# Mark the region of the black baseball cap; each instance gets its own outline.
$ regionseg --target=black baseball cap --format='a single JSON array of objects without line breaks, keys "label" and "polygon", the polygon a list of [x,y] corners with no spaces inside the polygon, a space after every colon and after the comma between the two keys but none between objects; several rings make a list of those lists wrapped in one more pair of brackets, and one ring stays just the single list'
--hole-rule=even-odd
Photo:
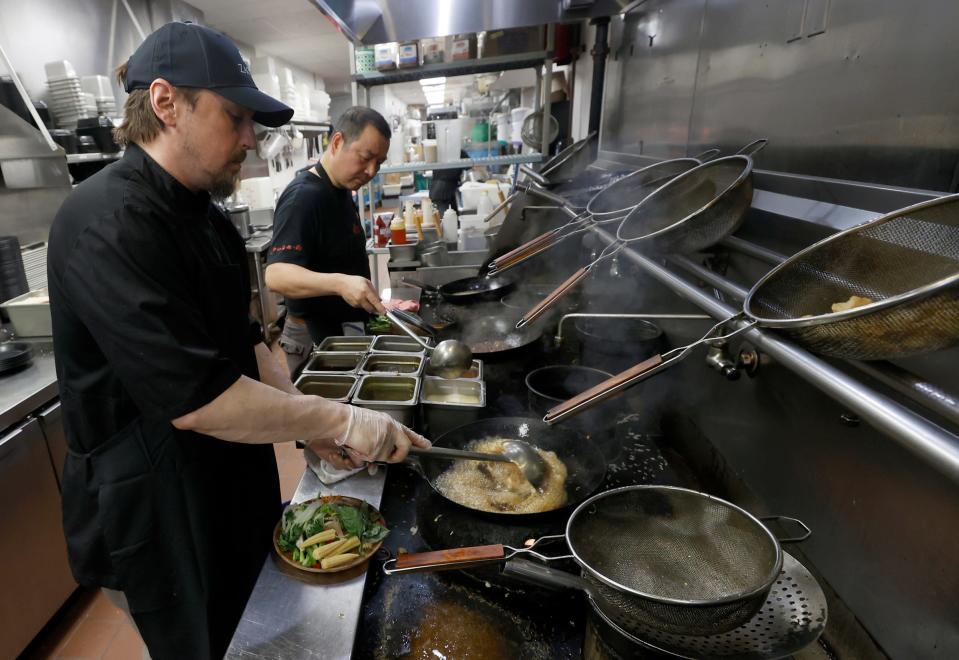
[{"label": "black baseball cap", "polygon": [[226,36],[209,28],[189,22],[170,22],[150,34],[128,60],[124,89],[128,92],[139,89],[148,89],[155,79],[162,78],[176,86],[209,89],[242,106],[254,111],[253,120],[267,127],[278,127],[290,121],[294,112],[292,108],[264,93],[256,87],[249,69],[234,43]]}]

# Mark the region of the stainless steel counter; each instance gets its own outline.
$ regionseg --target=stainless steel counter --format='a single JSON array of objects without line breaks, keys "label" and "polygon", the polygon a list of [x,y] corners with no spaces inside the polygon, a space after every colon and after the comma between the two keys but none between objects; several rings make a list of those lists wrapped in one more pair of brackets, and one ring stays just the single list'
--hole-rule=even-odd
[{"label": "stainless steel counter", "polygon": [[32,364],[26,368],[11,374],[0,376],[0,431],[20,421],[27,415],[57,397],[58,393],[52,343],[47,342],[29,342],[33,344],[34,356]]},{"label": "stainless steel counter", "polygon": [[[332,660],[350,657],[358,625],[362,598],[367,575],[366,568],[328,576],[300,573],[281,564],[272,555],[266,561],[226,654],[225,658],[269,658],[275,660],[317,658]],[[308,468],[298,486],[293,501],[297,502],[328,494],[347,495],[365,500],[375,506],[379,506],[385,482],[385,470],[373,476],[362,473],[332,486],[324,486]]]}]

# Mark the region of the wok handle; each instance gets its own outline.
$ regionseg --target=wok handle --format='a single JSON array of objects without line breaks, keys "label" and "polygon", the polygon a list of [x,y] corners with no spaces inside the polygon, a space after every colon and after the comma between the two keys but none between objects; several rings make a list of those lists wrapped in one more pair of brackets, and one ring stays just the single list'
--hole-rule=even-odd
[{"label": "wok handle", "polygon": [[543,300],[535,306],[522,317],[516,325],[516,329],[521,329],[538,318],[550,308],[574,286],[585,277],[589,270],[589,265],[581,268],[560,285]]},{"label": "wok handle", "polygon": [[[384,563],[384,572],[388,574],[446,570],[456,569],[481,564],[500,562],[506,557],[506,548],[501,544],[492,545],[465,547],[418,553],[399,553],[395,560],[389,560]],[[393,567],[386,567],[392,561]]]},{"label": "wok handle", "polygon": [[770,530],[777,538],[780,543],[792,543],[804,541],[811,536],[812,530],[802,521],[793,517],[777,515],[761,517],[758,519],[764,523],[767,521],[788,521],[800,527],[802,531],[799,536],[781,538],[774,530]]},{"label": "wok handle", "polygon": [[566,572],[557,570],[538,563],[522,559],[511,559],[504,564],[502,571],[502,575],[527,583],[557,589],[566,589],[587,590],[587,582],[580,577]]},{"label": "wok handle", "polygon": [[439,288],[435,286],[427,284],[409,277],[404,277],[400,280],[405,283],[433,293],[439,293]]},{"label": "wok handle", "polygon": [[555,417],[587,402],[590,404],[582,407],[584,409],[608,398],[604,394],[618,386],[658,367],[663,361],[662,355],[657,354],[585,391],[549,410],[546,415],[547,418]]}]

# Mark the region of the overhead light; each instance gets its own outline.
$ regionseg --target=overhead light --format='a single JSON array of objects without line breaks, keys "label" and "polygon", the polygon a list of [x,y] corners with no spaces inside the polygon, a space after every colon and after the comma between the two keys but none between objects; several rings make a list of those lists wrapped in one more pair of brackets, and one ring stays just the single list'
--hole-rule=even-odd
[{"label": "overhead light", "polygon": [[429,87],[441,85],[444,85],[446,81],[446,77],[436,77],[432,78],[425,78],[420,80],[419,82],[422,87]]}]

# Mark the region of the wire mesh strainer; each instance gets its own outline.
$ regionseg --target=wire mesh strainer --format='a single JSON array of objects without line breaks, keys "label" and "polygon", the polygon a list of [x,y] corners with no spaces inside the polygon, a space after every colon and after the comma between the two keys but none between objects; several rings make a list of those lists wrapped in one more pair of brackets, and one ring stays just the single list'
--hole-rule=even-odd
[{"label": "wire mesh strainer", "polygon": [[732,233],[739,227],[752,199],[752,158],[745,155],[734,155],[706,162],[674,177],[648,195],[623,218],[617,230],[617,241],[609,245],[597,259],[578,270],[517,322],[518,329],[540,317],[602,261],[612,257],[628,245],[639,250],[657,253],[686,253],[698,251],[715,243]]},{"label": "wire mesh strainer", "polygon": [[[959,342],[959,195],[951,195],[911,206],[824,239],[782,263],[755,284],[744,303],[744,312],[761,326],[777,328],[812,351],[828,356],[866,360],[898,358],[941,349]],[[848,300],[853,295],[869,298],[873,303],[838,313],[831,312],[831,304]]]}]

